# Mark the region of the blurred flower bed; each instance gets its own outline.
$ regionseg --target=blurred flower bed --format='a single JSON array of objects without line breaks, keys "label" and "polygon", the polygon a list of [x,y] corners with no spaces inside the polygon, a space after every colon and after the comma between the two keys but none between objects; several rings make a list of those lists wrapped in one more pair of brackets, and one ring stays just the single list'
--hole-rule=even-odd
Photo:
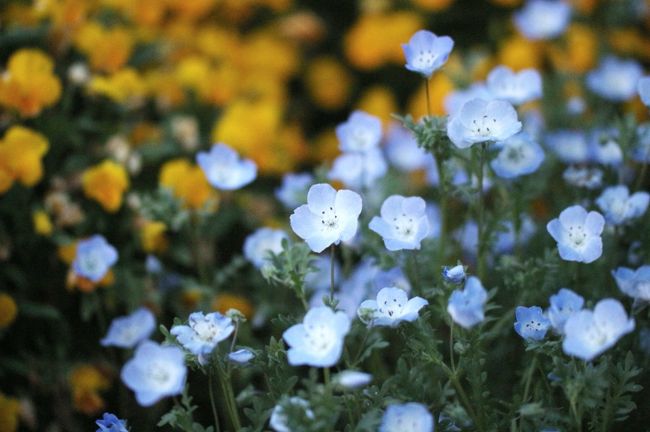
[{"label": "blurred flower bed", "polygon": [[650,351],[650,233],[647,214],[650,152],[650,78],[650,0],[604,0],[4,0],[0,10],[0,431],[165,430],[203,431],[272,429],[277,431],[640,430],[648,423],[646,392]]}]

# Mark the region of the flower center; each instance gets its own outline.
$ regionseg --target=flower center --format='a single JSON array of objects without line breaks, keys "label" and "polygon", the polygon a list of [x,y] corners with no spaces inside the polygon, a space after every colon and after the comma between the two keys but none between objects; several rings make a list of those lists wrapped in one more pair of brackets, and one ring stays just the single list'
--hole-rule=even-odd
[{"label": "flower center", "polygon": [[323,325],[312,325],[306,325],[307,342],[311,350],[317,352],[328,352],[335,344],[336,338],[331,328]]},{"label": "flower center", "polygon": [[171,375],[163,363],[154,360],[150,363],[149,367],[145,373],[147,378],[152,382],[159,385],[163,385],[167,383],[171,376]]},{"label": "flower center", "polygon": [[351,139],[357,149],[361,150],[365,150],[371,147],[371,135],[367,129],[363,128],[353,128],[351,135]]},{"label": "flower center", "polygon": [[583,245],[587,237],[586,233],[583,226],[579,225],[573,225],[568,228],[568,233],[569,239],[575,247],[579,247]]},{"label": "flower center", "polygon": [[327,209],[321,211],[321,230],[323,231],[328,230],[326,231],[331,231],[335,230],[338,226],[339,220],[338,216],[334,210],[332,206]]},{"label": "flower center", "polygon": [[402,215],[393,218],[393,228],[397,236],[402,238],[406,240],[411,240],[415,236],[416,230],[416,225],[413,218],[408,216],[403,213]]},{"label": "flower center", "polygon": [[421,67],[431,67],[434,63],[437,56],[433,53],[433,51],[429,49],[430,50],[420,50],[417,57],[417,62],[420,66]]},{"label": "flower center", "polygon": [[209,322],[202,321],[200,322],[196,322],[192,327],[195,332],[200,339],[206,342],[210,342],[218,335],[220,331],[214,324]]},{"label": "flower center", "polygon": [[481,137],[487,137],[491,135],[497,122],[496,118],[491,118],[484,114],[481,118],[475,119],[472,120],[472,127],[471,129],[474,134]]},{"label": "flower center", "polygon": [[399,316],[404,305],[403,305],[395,298],[386,300],[382,303],[384,304],[379,305],[378,311],[382,314],[391,317],[395,317]]}]

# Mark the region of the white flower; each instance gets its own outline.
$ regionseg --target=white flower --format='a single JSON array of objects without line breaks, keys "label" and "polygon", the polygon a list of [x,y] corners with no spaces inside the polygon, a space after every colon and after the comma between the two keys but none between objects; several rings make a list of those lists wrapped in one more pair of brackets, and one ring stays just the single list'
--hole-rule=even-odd
[{"label": "white flower", "polygon": [[613,271],[612,275],[615,279],[617,285],[623,293],[635,299],[646,301],[650,301],[650,265],[644,265],[635,270],[625,267],[620,267]]},{"label": "white flower", "polygon": [[188,325],[176,325],[171,328],[170,333],[176,337],[183,347],[193,354],[198,356],[199,363],[205,364],[209,356],[220,341],[224,340],[230,336],[234,330],[234,326],[231,319],[217,312],[210,313],[205,315],[201,312],[195,312],[189,315]]},{"label": "white flower", "polygon": [[406,321],[411,322],[418,318],[418,313],[421,308],[428,304],[427,300],[420,297],[415,297],[408,299],[406,292],[401,289],[393,287],[387,287],[380,290],[375,300],[366,300],[358,307],[358,313],[359,317],[366,316],[370,318],[370,325],[377,326],[385,326],[396,327],[402,322]]},{"label": "white flower", "polygon": [[451,117],[447,126],[447,133],[450,139],[457,147],[462,149],[470,147],[476,143],[492,141],[503,141],[520,131],[523,125],[518,120],[517,113],[511,104],[505,101],[499,100],[486,101],[481,99],[474,99],[465,103],[457,114]]},{"label": "white flower", "polygon": [[224,190],[233,190],[238,189],[252,182],[257,177],[257,166],[252,160],[248,159],[241,160],[235,150],[222,143],[218,143],[212,146],[210,152],[199,152],[196,157],[197,162],[204,173],[208,181],[213,187]]},{"label": "white flower", "polygon": [[314,419],[314,412],[309,407],[309,403],[305,399],[298,397],[291,397],[276,405],[273,410],[270,418],[269,425],[275,432],[291,432],[293,431],[289,428],[287,416],[284,407],[290,405],[294,407],[298,407],[304,409],[304,414],[307,419]]},{"label": "white flower", "polygon": [[349,370],[345,370],[337,374],[333,379],[333,381],[342,387],[349,389],[354,389],[362,387],[368,385],[372,380],[372,375],[367,373],[357,371]]},{"label": "white flower", "polygon": [[269,262],[269,253],[279,254],[282,250],[282,241],[289,238],[285,231],[268,228],[260,228],[246,238],[244,244],[244,256],[258,268]]},{"label": "white flower", "polygon": [[334,161],[331,169],[328,174],[328,179],[342,182],[344,186],[353,189],[359,190],[364,187],[369,188],[376,184],[377,180],[384,176],[388,170],[388,166],[380,149],[374,148],[362,153],[345,153],[337,157]]},{"label": "white flower", "polygon": [[115,318],[111,323],[106,336],[99,342],[103,346],[114,346],[122,348],[132,348],[140,342],[148,338],[154,330],[156,323],[154,316],[147,308],[140,308],[129,315]]},{"label": "white flower", "polygon": [[405,249],[420,249],[420,242],[429,234],[429,224],[426,209],[426,203],[421,197],[404,197],[400,195],[394,195],[387,198],[381,206],[380,217],[374,216],[369,225],[369,228],[383,237],[385,246],[389,250],[393,251]]},{"label": "white flower", "polygon": [[596,202],[599,207],[604,213],[606,220],[613,225],[620,225],[642,216],[647,209],[650,202],[650,195],[646,192],[637,192],[630,195],[628,187],[624,185],[607,187],[597,199]]},{"label": "white flower", "polygon": [[519,105],[542,97],[542,81],[540,73],[533,69],[525,69],[515,73],[511,69],[506,66],[501,65],[496,67],[489,73],[486,81],[488,89],[495,99],[500,99],[505,100],[515,105]]},{"label": "white flower", "polygon": [[380,119],[363,111],[354,111],[346,122],[341,124],[336,127],[336,134],[340,144],[340,149],[344,152],[365,152],[378,147],[382,137],[382,125]]},{"label": "white flower", "polygon": [[569,261],[575,261],[587,263],[591,263],[597,259],[602,255],[602,243],[601,234],[603,230],[605,221],[602,215],[597,212],[592,211],[588,213],[584,208],[578,205],[574,205],[562,211],[559,217],[550,221],[547,225],[547,230],[557,243],[559,253],[562,259]]},{"label": "white flower", "polygon": [[328,184],[316,184],[310,188],[308,193],[307,204],[298,207],[290,217],[290,223],[293,230],[297,235],[306,241],[312,251],[319,253],[332,244],[337,244],[341,241],[351,240],[357,232],[358,220],[362,207],[361,197],[355,192],[348,190],[337,191]]},{"label": "white flower", "polygon": [[389,405],[383,417],[379,428],[379,432],[433,432],[434,428],[433,417],[426,408],[425,406],[419,403],[412,402],[410,403]]}]

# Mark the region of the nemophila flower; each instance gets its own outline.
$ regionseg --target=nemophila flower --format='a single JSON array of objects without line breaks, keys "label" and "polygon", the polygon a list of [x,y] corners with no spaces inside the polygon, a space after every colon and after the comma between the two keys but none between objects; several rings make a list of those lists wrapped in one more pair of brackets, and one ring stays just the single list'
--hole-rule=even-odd
[{"label": "nemophila flower", "polygon": [[635,161],[643,163],[650,163],[650,123],[643,123],[637,127],[635,135],[635,139],[636,143],[632,151],[632,157]]},{"label": "nemophila flower", "polygon": [[647,106],[650,107],[650,76],[641,77],[638,81],[637,86],[637,90],[642,102]]},{"label": "nemophila flower", "polygon": [[487,101],[480,99],[474,99],[465,103],[457,114],[451,117],[447,126],[447,133],[450,139],[457,147],[462,149],[470,147],[476,143],[494,141],[504,141],[521,130],[522,124],[518,120],[516,111],[509,102],[498,100]]},{"label": "nemophila flower", "polygon": [[637,95],[637,83],[643,74],[643,70],[640,64],[633,60],[625,60],[612,56],[607,56],[601,62],[597,69],[593,70],[587,74],[586,79],[587,87],[593,92],[605,99],[615,102],[621,102],[628,101]]},{"label": "nemophila flower", "polygon": [[382,137],[382,125],[380,119],[363,111],[356,110],[352,113],[346,122],[339,124],[336,128],[336,135],[339,141],[339,148],[344,152],[365,152],[378,147]]},{"label": "nemophila flower", "polygon": [[184,363],[184,353],[180,348],[172,346],[163,346],[151,341],[144,341],[137,348],[133,357],[123,367],[121,373],[121,379],[128,388],[135,392],[137,402],[143,406],[150,406],[165,397],[177,395],[181,393],[184,387],[187,373],[187,368]]},{"label": "nemophila flower", "polygon": [[590,361],[614,345],[624,335],[634,330],[635,324],[634,319],[629,319],[621,303],[617,300],[609,298],[598,302],[593,310],[582,310],[569,317],[564,327],[565,336],[563,342],[563,349],[565,353],[582,359],[586,361]]},{"label": "nemophila flower", "polygon": [[355,192],[348,190],[337,191],[328,184],[316,184],[309,189],[307,203],[295,209],[290,218],[291,227],[296,234],[307,242],[312,251],[319,253],[332,244],[337,244],[341,241],[351,240],[357,232],[358,220],[362,207],[361,197]]},{"label": "nemophila flower", "polygon": [[581,205],[574,205],[563,210],[558,218],[551,220],[547,225],[547,230],[557,243],[559,253],[562,259],[569,261],[576,261],[586,263],[591,263],[600,257],[602,253],[602,243],[601,234],[603,230],[605,221],[603,217],[600,213],[593,211],[587,212]]},{"label": "nemophila flower", "polygon": [[447,36],[439,36],[427,30],[418,30],[410,39],[408,43],[402,44],[402,48],[406,61],[406,69],[420,74],[429,79],[433,73],[445,64],[453,48],[454,44],[453,40]]},{"label": "nemophila flower", "polygon": [[429,231],[428,219],[426,213],[426,203],[421,197],[404,197],[400,195],[392,195],[385,200],[381,207],[380,213],[381,217],[374,216],[369,225],[369,228],[383,237],[385,246],[388,250],[393,251],[407,249],[419,249],[421,241],[426,237]]},{"label": "nemophila flower", "polygon": [[600,164],[612,166],[618,166],[623,160],[623,153],[618,142],[619,138],[619,134],[617,129],[607,128],[597,128],[590,133],[588,141],[589,149],[590,159]]},{"label": "nemophila flower", "polygon": [[385,150],[387,158],[391,165],[400,171],[409,172],[426,168],[433,160],[432,155],[419,146],[413,134],[407,129],[397,124],[393,123],[387,133]]},{"label": "nemophila flower", "polygon": [[317,367],[331,367],[337,363],[342,353],[344,339],[350,329],[350,320],[344,312],[335,312],[327,306],[311,308],[305,316],[302,323],[294,325],[283,333],[283,338],[290,348],[287,353],[289,364],[294,366],[305,365]]},{"label": "nemophila flower", "polygon": [[340,386],[349,389],[354,389],[366,386],[368,384],[372,381],[372,375],[367,373],[351,370],[344,370],[333,377],[333,381]]},{"label": "nemophila flower", "polygon": [[260,228],[246,238],[244,242],[244,256],[259,269],[266,263],[269,262],[269,257],[270,253],[279,254],[282,250],[282,241],[289,238],[287,234],[284,230],[266,228]]},{"label": "nemophila flower", "polygon": [[441,222],[441,214],[439,206],[437,204],[430,202],[426,202],[426,212],[428,220],[429,225],[429,229],[428,238],[437,238],[440,236]]},{"label": "nemophila flower", "polygon": [[518,31],[528,39],[533,40],[551,39],[561,35],[565,30],[571,18],[571,8],[569,4],[562,0],[528,0],[523,8],[513,14],[513,21]]},{"label": "nemophila flower", "polygon": [[563,179],[570,185],[591,190],[600,188],[602,184],[603,172],[600,168],[583,166],[582,167],[574,166],[570,166],[562,174]]},{"label": "nemophila flower", "polygon": [[213,145],[209,152],[199,152],[196,157],[197,164],[200,166],[208,181],[214,188],[225,190],[236,190],[252,182],[257,177],[257,166],[251,159],[241,159],[235,150],[222,143],[218,143]]},{"label": "nemophila flower", "polygon": [[650,265],[644,265],[635,270],[625,267],[620,267],[613,271],[612,274],[621,292],[635,299],[646,301],[650,301]]},{"label": "nemophila flower", "polygon": [[551,296],[550,299],[550,306],[547,311],[547,315],[553,328],[557,333],[562,334],[564,333],[564,326],[569,317],[582,309],[584,304],[584,298],[568,288],[561,288],[558,293]]},{"label": "nemophila flower", "polygon": [[208,358],[218,343],[228,338],[234,332],[234,326],[231,318],[225,316],[218,312],[206,314],[202,312],[195,312],[189,315],[188,325],[176,325],[171,328],[170,333],[175,336],[180,344],[191,353],[197,356],[200,364],[205,364]]},{"label": "nemophila flower", "polygon": [[502,142],[502,146],[500,151],[496,158],[491,161],[491,166],[497,176],[508,179],[515,178],[524,175],[530,174],[536,171],[544,160],[545,156],[543,149],[524,131],[513,136]]},{"label": "nemophila flower", "polygon": [[646,192],[636,192],[630,195],[628,187],[624,185],[607,187],[596,200],[596,203],[603,212],[607,221],[613,225],[619,225],[624,224],[643,215],[646,211],[650,202],[650,195]]},{"label": "nemophila flower", "polygon": [[366,318],[370,326],[385,326],[396,327],[403,321],[411,322],[418,318],[418,313],[421,308],[428,304],[427,300],[420,297],[415,297],[408,299],[406,292],[399,288],[391,287],[387,287],[380,290],[375,300],[366,300],[358,307],[358,314],[363,322]]},{"label": "nemophila flower", "polygon": [[538,99],[542,96],[542,79],[540,73],[534,69],[525,69],[518,72],[514,72],[509,67],[501,65],[494,68],[488,75],[486,82],[488,91],[492,94],[493,98],[507,101],[514,105],[518,105]]},{"label": "nemophila flower", "polygon": [[313,175],[309,173],[300,173],[296,174],[292,173],[288,173],[283,176],[281,187],[275,190],[275,197],[287,208],[292,209],[296,207],[306,200],[307,192],[314,179]]},{"label": "nemophila flower", "polygon": [[543,340],[551,324],[548,318],[545,317],[541,308],[537,306],[529,307],[518,306],[515,311],[516,320],[514,324],[515,331],[523,338],[529,340]]},{"label": "nemophila flower", "polygon": [[72,265],[74,272],[79,276],[86,278],[93,282],[98,282],[106,275],[110,268],[117,262],[118,256],[117,250],[111,245],[106,240],[102,235],[95,235],[87,239],[79,241],[76,248],[76,255]]},{"label": "nemophila flower", "polygon": [[455,266],[450,268],[451,267],[444,266],[442,270],[442,276],[445,282],[455,284],[460,284],[464,282],[466,277],[464,265],[460,264]]},{"label": "nemophila flower", "polygon": [[374,148],[363,153],[359,152],[344,153],[336,158],[328,175],[328,180],[340,181],[346,187],[358,190],[376,185],[377,180],[381,178],[387,173],[388,166],[380,149]]},{"label": "nemophila flower", "polygon": [[156,321],[154,315],[147,308],[139,308],[131,314],[113,319],[110,325],[106,336],[99,342],[103,346],[114,346],[122,348],[132,348],[140,342],[148,338],[154,330],[156,325]]},{"label": "nemophila flower", "polygon": [[145,260],[145,269],[147,273],[156,275],[161,273],[163,270],[163,266],[160,260],[154,255],[148,254]]},{"label": "nemophila flower", "polygon": [[481,83],[472,83],[468,88],[453,91],[445,97],[444,103],[445,111],[451,116],[452,116],[459,112],[463,105],[469,101],[475,99],[489,100],[493,99],[493,95],[489,91],[485,83],[479,82]]},{"label": "nemophila flower", "polygon": [[518,237],[515,234],[515,228],[512,221],[508,220],[502,224],[502,229],[497,232],[495,241],[491,248],[495,254],[507,254],[512,252],[517,244],[517,241],[521,245],[525,245],[528,241],[535,233],[537,229],[537,226],[529,215],[522,213],[520,216],[520,224]]},{"label": "nemophila flower", "polygon": [[232,352],[228,354],[228,359],[231,361],[240,365],[244,365],[249,363],[255,356],[255,355],[251,350],[243,348],[245,349],[240,349]]},{"label": "nemophila flower", "polygon": [[393,404],[388,406],[384,414],[379,428],[379,432],[433,432],[434,428],[433,417],[424,405],[414,402],[403,404]]},{"label": "nemophila flower", "polygon": [[127,426],[127,422],[118,418],[118,417],[113,414],[109,413],[104,413],[101,419],[95,422],[98,427],[97,432],[128,432]]},{"label": "nemophila flower", "polygon": [[470,328],[484,320],[484,307],[487,300],[487,294],[480,280],[474,276],[470,276],[466,282],[463,290],[455,290],[450,297],[448,303],[447,310],[454,322],[464,328]]},{"label": "nemophila flower", "polygon": [[314,414],[311,409],[308,401],[299,397],[291,397],[276,405],[272,411],[269,422],[269,426],[276,432],[292,432],[292,429],[289,427],[287,415],[285,412],[285,407],[295,410],[300,409],[306,419],[310,420],[314,418]]},{"label": "nemophila flower", "polygon": [[407,293],[411,291],[411,285],[408,279],[400,267],[394,267],[387,270],[383,270],[375,266],[377,270],[376,274],[372,279],[374,286],[374,291],[376,292],[385,287],[395,287],[401,289]]},{"label": "nemophila flower", "polygon": [[584,131],[572,130],[559,130],[550,132],[545,135],[545,143],[557,156],[562,162],[570,164],[577,163],[584,163],[590,161],[590,152],[587,137]]}]

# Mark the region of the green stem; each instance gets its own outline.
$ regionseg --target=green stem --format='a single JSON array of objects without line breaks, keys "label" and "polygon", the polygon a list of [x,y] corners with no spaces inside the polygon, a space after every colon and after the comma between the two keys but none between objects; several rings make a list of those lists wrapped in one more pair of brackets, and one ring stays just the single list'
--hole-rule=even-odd
[{"label": "green stem", "polygon": [[449,353],[450,357],[451,369],[454,374],[456,373],[456,369],[453,350],[454,352],[454,325],[453,320],[450,325],[449,347]]},{"label": "green stem", "polygon": [[526,403],[529,393],[532,381],[532,377],[536,368],[537,360],[537,355],[535,354],[527,370],[526,375],[526,379],[524,387],[524,392],[522,400],[522,403]]},{"label": "green stem", "polygon": [[327,367],[323,369],[323,374],[324,384],[327,386],[329,386],[330,382],[330,371],[329,367]]},{"label": "green stem", "polygon": [[208,376],[209,394],[211,407],[216,431],[220,432],[220,425],[216,405],[214,396],[213,383],[213,373],[209,372]]},{"label": "green stem", "polygon": [[430,93],[429,84],[430,80],[428,78],[424,78],[425,84],[426,104],[427,117],[431,117],[431,112]]},{"label": "green stem", "polygon": [[411,254],[410,255],[411,264],[413,268],[413,288],[416,293],[419,286],[420,278],[417,257],[417,250],[413,250]]},{"label": "green stem", "polygon": [[241,425],[233,390],[230,374],[225,372],[221,366],[219,360],[215,362],[220,384],[229,418],[230,423],[234,431],[237,431],[241,429]]},{"label": "green stem", "polygon": [[481,281],[484,281],[485,273],[485,262],[486,258],[485,254],[486,250],[485,225],[484,216],[485,206],[483,189],[484,177],[484,167],[486,158],[488,143],[484,141],[481,145],[479,152],[479,165],[477,174],[478,186],[477,215],[478,239],[478,249],[477,253],[478,265],[478,276]]},{"label": "green stem", "polygon": [[448,192],[446,186],[446,177],[444,171],[443,155],[441,151],[434,151],[434,157],[438,173],[439,183],[438,187],[439,189],[440,223],[440,232],[438,244],[439,262],[440,265],[444,265],[446,258],[445,250],[447,233],[447,209],[448,201],[447,196]]},{"label": "green stem", "polygon": [[335,276],[335,246],[333,243],[330,248],[330,300],[330,304],[334,302]]}]

